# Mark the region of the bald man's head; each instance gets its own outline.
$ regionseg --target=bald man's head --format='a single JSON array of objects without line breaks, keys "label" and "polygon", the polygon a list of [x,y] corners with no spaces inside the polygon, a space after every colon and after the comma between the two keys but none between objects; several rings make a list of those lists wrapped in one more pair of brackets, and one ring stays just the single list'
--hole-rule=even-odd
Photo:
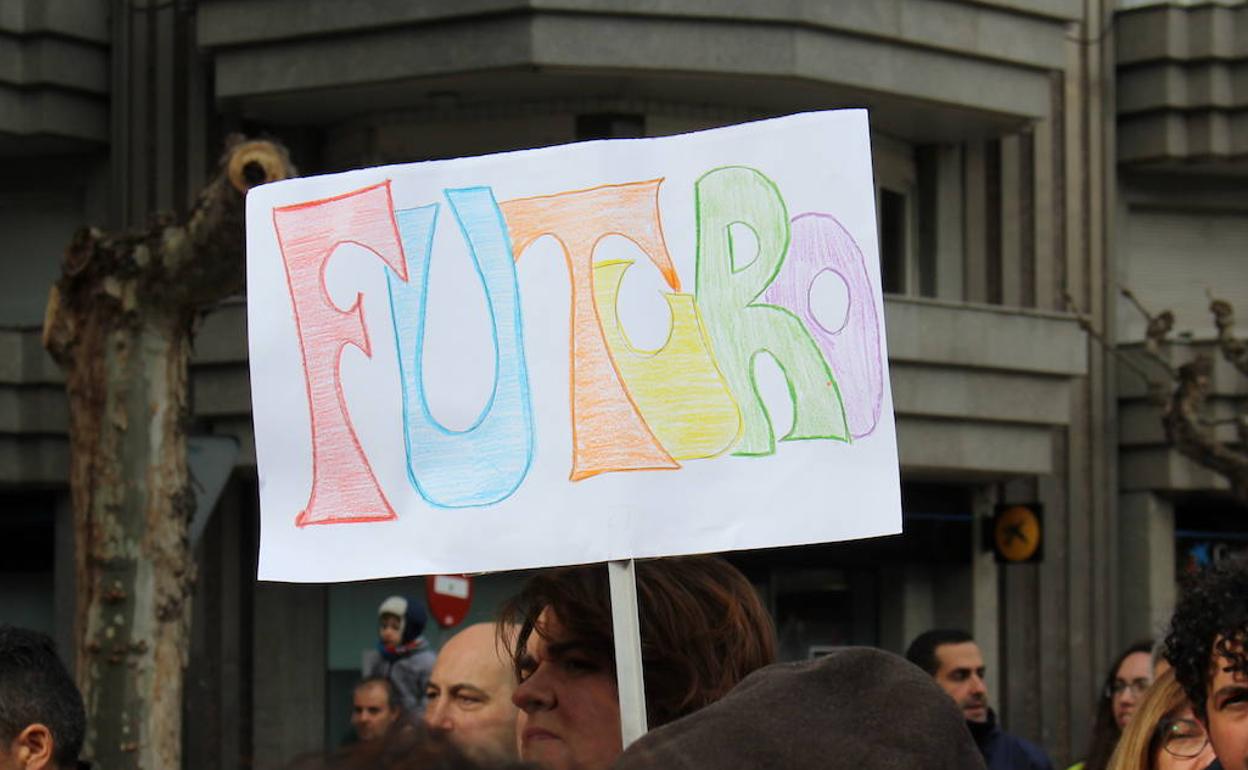
[{"label": "bald man's head", "polygon": [[489,623],[482,623],[468,627],[447,641],[439,652],[430,679],[424,718],[429,727],[447,732],[451,740],[471,756],[486,761],[511,760],[517,757],[515,731],[517,710],[511,700],[515,679],[510,657],[498,638],[496,625]]}]

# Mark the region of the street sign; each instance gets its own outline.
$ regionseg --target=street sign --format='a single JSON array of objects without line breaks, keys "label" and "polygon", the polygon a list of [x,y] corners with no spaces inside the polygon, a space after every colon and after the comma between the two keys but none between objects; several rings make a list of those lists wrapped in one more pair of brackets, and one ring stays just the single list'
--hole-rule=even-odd
[{"label": "street sign", "polygon": [[446,628],[456,625],[462,621],[467,614],[471,604],[473,590],[471,577],[466,575],[434,575],[426,579],[426,593],[430,614],[440,627]]},{"label": "street sign", "polygon": [[1014,563],[1037,562],[1042,559],[1042,506],[1038,503],[997,505],[993,521],[993,544],[996,557],[999,562]]}]

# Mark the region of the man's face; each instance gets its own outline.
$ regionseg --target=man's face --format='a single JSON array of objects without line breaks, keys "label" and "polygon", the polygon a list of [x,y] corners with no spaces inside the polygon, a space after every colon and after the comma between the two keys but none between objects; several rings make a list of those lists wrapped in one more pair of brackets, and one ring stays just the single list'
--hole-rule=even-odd
[{"label": "man's face", "polygon": [[493,624],[483,623],[465,629],[446,643],[438,654],[426,693],[428,699],[423,720],[433,729],[446,731],[450,739],[470,756],[486,763],[514,760],[517,756],[516,718],[518,711],[511,698],[515,685],[511,662],[499,647]]},{"label": "man's face", "polygon": [[950,695],[961,710],[966,720],[976,722],[986,722],[988,718],[987,690],[984,681],[985,668],[980,650],[974,641],[941,645],[934,651],[939,665],[935,675],[936,682]]},{"label": "man's face", "polygon": [[351,723],[361,741],[369,741],[382,737],[399,716],[399,710],[390,706],[386,689],[382,684],[372,683],[357,688],[354,693],[353,707]]},{"label": "man's face", "polygon": [[521,758],[550,770],[606,770],[622,751],[620,716],[615,678],[609,667],[584,648],[562,641],[563,631],[557,616],[547,608],[538,618],[537,627],[542,633],[534,632],[528,640],[521,668],[522,680],[513,694],[513,702],[525,713],[520,738]]},{"label": "man's face", "polygon": [[1225,770],[1248,770],[1248,673],[1225,671],[1229,661],[1216,653],[1216,643],[1213,661],[1213,675],[1209,683],[1206,704],[1207,729],[1210,741]]}]

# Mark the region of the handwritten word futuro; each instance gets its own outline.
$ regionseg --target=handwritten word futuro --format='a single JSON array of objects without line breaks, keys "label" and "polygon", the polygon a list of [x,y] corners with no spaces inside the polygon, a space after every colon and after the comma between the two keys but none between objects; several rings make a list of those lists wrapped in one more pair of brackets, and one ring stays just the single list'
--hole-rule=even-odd
[{"label": "handwritten word futuro", "polygon": [[[793,412],[792,429],[778,440],[852,441],[872,433],[880,417],[884,380],[880,326],[866,263],[858,244],[832,215],[816,212],[791,215],[777,186],[759,170],[740,166],[714,168],[695,181],[696,259],[691,293],[678,275],[664,240],[658,200],[662,178],[497,202],[489,186],[443,190],[445,206],[458,227],[483,289],[493,331],[494,375],[492,394],[476,421],[465,430],[448,430],[430,414],[422,374],[430,264],[441,203],[395,210],[389,181],[330,198],[275,208],[272,214],[293,307],[306,384],[312,439],[312,486],[297,525],[376,521],[396,518],[355,431],[343,392],[338,364],[346,344],[375,355],[360,301],[344,310],[332,303],[324,283],[326,265],[337,246],[352,243],[376,255],[385,268],[403,395],[403,426],[409,482],[430,505],[446,508],[489,506],[507,498],[522,485],[533,462],[535,432],[517,273],[532,242],[551,235],[562,250],[570,281],[570,418],[573,440],[568,479],[578,482],[606,472],[678,470],[684,462],[726,455],[755,456],[775,454],[777,438],[755,381],[755,363],[762,353],[773,357],[786,379]],[[594,262],[595,247],[606,235],[621,235],[639,248],[670,289],[671,332],[660,350],[640,350],[632,344],[617,314],[618,291],[632,261]],[[812,309],[811,288],[826,271],[838,275],[848,289],[848,313],[839,328],[824,328]],[[739,269],[731,229],[746,226],[757,238],[758,254]]]}]

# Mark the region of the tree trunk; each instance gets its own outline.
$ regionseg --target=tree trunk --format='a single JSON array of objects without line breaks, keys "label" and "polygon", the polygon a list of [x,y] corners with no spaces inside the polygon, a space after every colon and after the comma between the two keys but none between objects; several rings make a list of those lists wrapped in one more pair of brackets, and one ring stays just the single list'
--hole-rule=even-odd
[{"label": "tree trunk", "polygon": [[76,667],[88,714],[87,755],[103,770],[180,768],[182,696],[195,570],[186,532],[195,504],[187,468],[186,439],[189,417],[187,380],[194,322],[213,301],[241,289],[244,274],[243,201],[246,188],[293,174],[282,147],[266,142],[234,143],[185,224],[172,224],[167,217],[142,232],[113,235],[80,229],[67,251],[62,275],[51,291],[45,320],[44,344],[65,370],[70,412],[70,482],[76,542]]}]

